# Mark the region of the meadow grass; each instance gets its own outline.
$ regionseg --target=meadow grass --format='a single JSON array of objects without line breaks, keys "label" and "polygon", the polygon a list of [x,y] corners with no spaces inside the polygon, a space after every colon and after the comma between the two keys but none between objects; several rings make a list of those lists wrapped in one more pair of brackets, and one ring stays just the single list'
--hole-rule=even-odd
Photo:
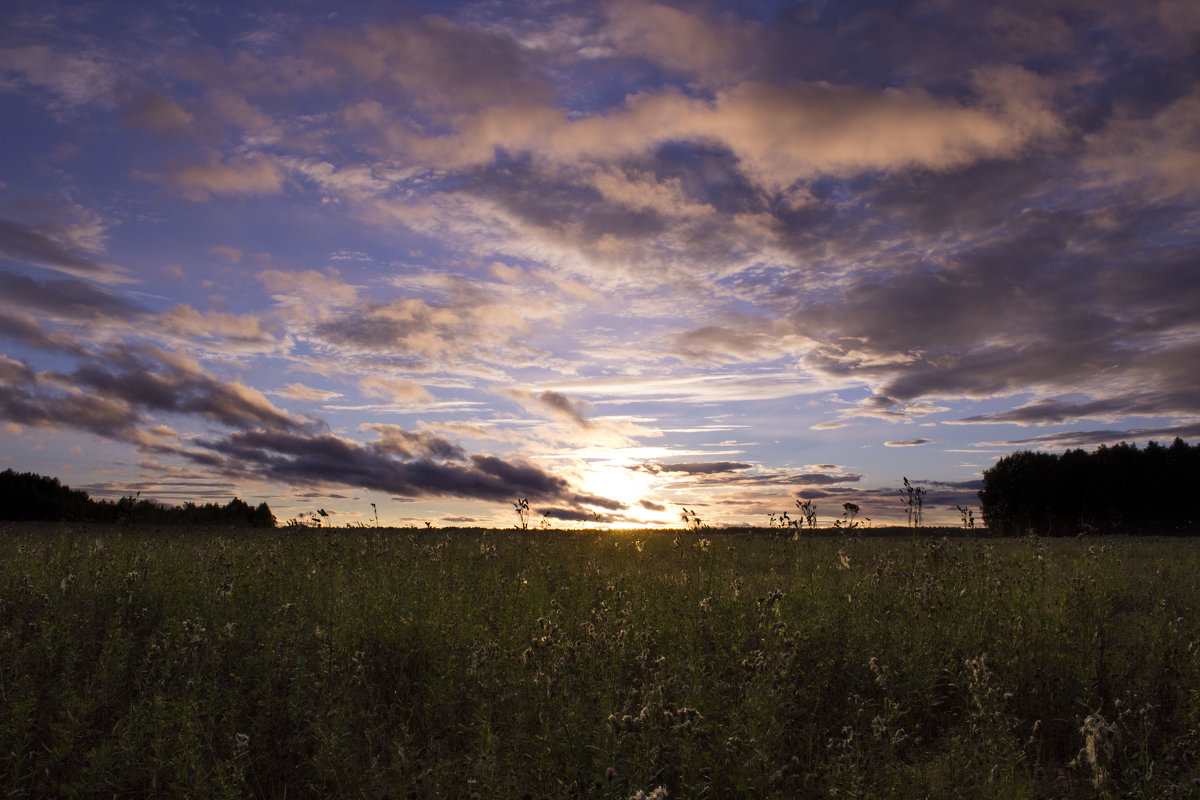
[{"label": "meadow grass", "polygon": [[6,796],[379,797],[628,798],[664,787],[670,797],[1200,797],[1200,539],[1136,538],[999,540],[879,531],[780,538],[768,532],[598,532],[354,529],[188,531],[10,523],[0,528],[0,773]]}]

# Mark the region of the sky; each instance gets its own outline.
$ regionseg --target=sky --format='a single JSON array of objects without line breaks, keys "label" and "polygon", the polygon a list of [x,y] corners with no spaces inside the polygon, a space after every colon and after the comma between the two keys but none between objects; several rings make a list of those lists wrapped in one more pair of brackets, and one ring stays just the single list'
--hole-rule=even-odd
[{"label": "sky", "polygon": [[872,524],[905,523],[902,478],[926,488],[925,522],[958,523],[958,505],[977,507],[981,472],[1010,452],[1200,438],[1200,4],[1192,0],[1002,0],[998,2],[563,2],[6,2],[0,12],[0,467],[51,475],[98,498],[136,494],[165,503],[267,501],[281,522],[325,509],[332,524],[514,526],[514,500],[529,499],[531,527],[678,526],[685,508],[710,525],[759,524],[810,499],[827,526],[852,502]]}]

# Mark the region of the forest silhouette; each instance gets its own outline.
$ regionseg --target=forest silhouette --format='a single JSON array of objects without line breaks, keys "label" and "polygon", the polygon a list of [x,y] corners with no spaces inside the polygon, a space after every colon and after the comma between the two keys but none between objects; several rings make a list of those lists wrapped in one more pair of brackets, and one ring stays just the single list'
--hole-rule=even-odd
[{"label": "forest silhouette", "polygon": [[979,495],[986,528],[999,535],[1025,534],[1031,530],[1041,535],[1064,536],[1092,533],[1125,533],[1140,534],[1195,533],[1200,514],[1200,445],[1190,446],[1178,437],[1168,448],[1151,440],[1143,450],[1125,442],[1112,446],[1102,446],[1090,453],[1078,448],[1059,455],[1024,450],[1004,457],[984,472],[984,485]]},{"label": "forest silhouette", "polygon": [[186,525],[273,528],[277,521],[266,502],[254,507],[236,497],[224,505],[209,503],[200,505],[190,502],[173,507],[130,496],[113,501],[91,499],[85,491],[72,489],[55,478],[29,472],[21,473],[8,469],[0,474],[0,519],[11,521],[90,522],[116,523],[121,522],[164,525]]}]

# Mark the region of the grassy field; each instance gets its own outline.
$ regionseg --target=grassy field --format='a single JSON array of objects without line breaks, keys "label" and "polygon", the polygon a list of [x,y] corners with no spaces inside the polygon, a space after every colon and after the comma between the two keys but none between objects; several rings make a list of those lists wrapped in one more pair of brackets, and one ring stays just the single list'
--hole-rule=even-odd
[{"label": "grassy field", "polygon": [[1062,540],[962,538],[927,529],[919,536],[888,536],[886,531],[780,539],[768,533],[429,531],[406,530],[186,531],[8,524],[0,527],[0,777],[6,798],[45,796],[631,798],[664,787],[670,797],[1200,797],[1200,540],[1111,538]]}]

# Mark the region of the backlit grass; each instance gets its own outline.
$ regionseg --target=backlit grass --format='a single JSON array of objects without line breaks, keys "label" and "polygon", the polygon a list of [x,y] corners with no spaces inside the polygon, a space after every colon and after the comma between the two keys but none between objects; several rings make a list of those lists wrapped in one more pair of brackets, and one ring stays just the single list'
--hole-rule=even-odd
[{"label": "backlit grass", "polygon": [[768,533],[429,531],[375,529],[228,532],[9,525],[0,530],[0,770],[10,797],[101,795],[626,798],[664,786],[670,797],[1062,797],[1200,795],[1200,541],[1180,539],[1001,540],[880,535],[775,537]]}]

